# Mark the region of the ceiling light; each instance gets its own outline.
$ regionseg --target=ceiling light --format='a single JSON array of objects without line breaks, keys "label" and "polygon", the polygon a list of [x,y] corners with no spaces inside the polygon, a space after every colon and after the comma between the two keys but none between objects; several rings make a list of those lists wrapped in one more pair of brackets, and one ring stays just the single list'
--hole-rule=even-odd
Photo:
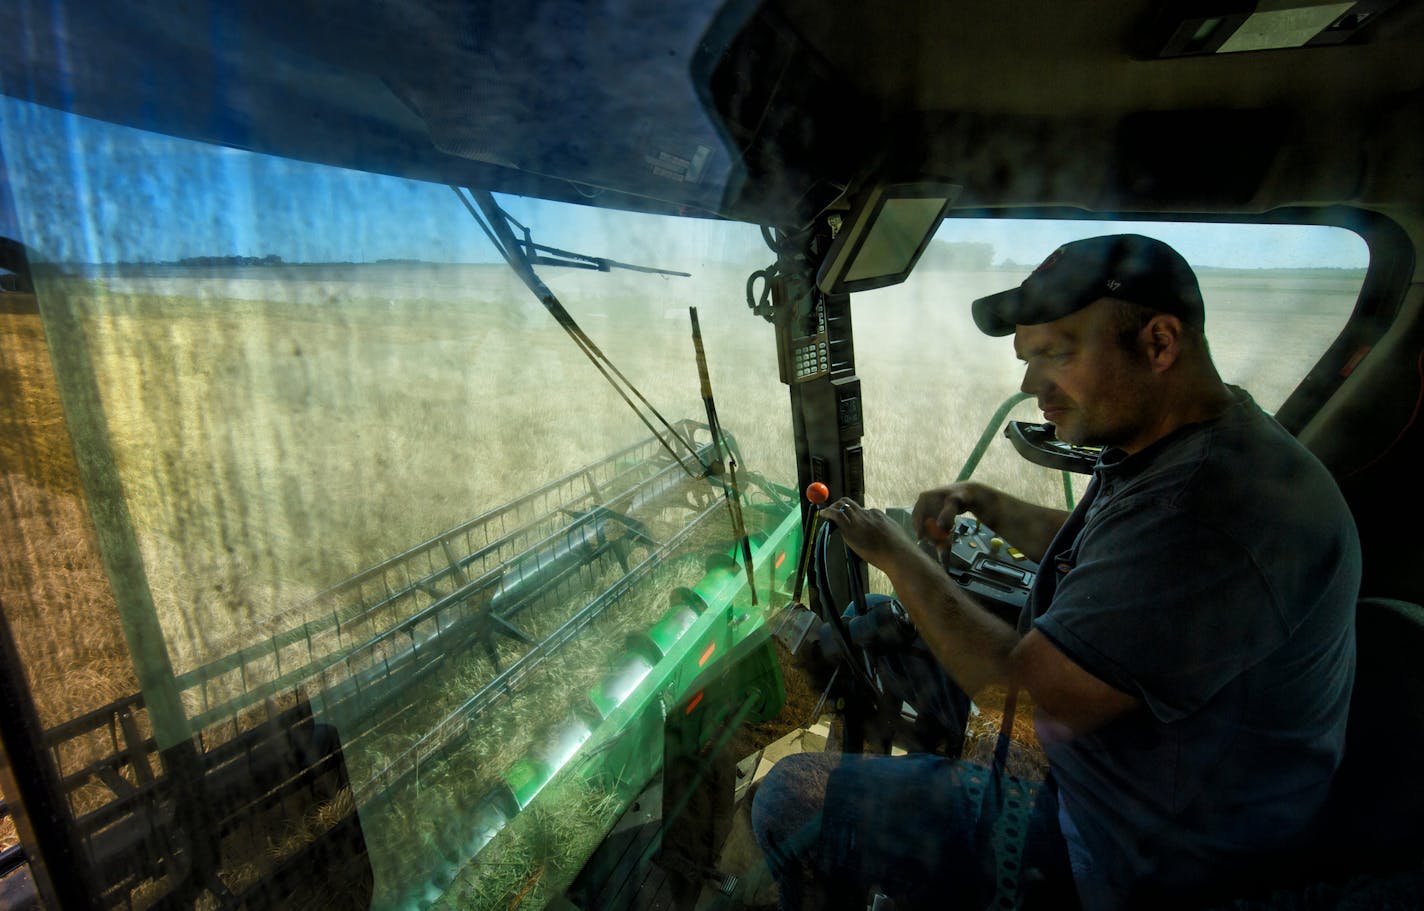
[{"label": "ceiling light", "polygon": [[1207,55],[1340,44],[1350,41],[1397,0],[1234,0],[1217,0],[1213,2],[1184,1],[1169,5],[1153,30],[1152,57],[1171,57]]}]

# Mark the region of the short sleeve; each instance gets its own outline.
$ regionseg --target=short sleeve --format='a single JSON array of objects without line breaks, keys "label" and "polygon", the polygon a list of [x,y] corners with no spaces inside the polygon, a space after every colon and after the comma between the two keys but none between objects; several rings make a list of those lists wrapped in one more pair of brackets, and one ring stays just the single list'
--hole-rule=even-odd
[{"label": "short sleeve", "polygon": [[1268,585],[1248,549],[1230,537],[1167,505],[1115,504],[1082,533],[1072,551],[1051,556],[1044,570],[1057,566],[1063,571],[1048,609],[1035,621],[1035,627],[1076,663],[1111,686],[1141,697],[1161,721],[1174,721],[1198,710],[1220,689],[1285,640],[1288,634]]}]

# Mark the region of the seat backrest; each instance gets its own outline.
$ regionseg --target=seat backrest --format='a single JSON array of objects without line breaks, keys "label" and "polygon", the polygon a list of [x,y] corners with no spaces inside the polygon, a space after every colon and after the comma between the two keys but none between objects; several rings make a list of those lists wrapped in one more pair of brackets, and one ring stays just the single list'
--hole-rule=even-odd
[{"label": "seat backrest", "polygon": [[1326,817],[1327,862],[1349,872],[1372,871],[1418,867],[1424,859],[1424,788],[1419,780],[1424,773],[1424,607],[1389,599],[1363,598],[1357,608],[1358,665],[1348,727],[1346,753],[1335,783]]}]

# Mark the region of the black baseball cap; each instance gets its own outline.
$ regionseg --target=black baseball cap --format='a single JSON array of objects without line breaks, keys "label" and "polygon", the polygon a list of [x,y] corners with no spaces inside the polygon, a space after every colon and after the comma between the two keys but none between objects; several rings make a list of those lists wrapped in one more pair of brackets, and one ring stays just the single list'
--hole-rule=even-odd
[{"label": "black baseball cap", "polygon": [[1186,325],[1204,329],[1204,307],[1196,276],[1184,258],[1170,246],[1158,240],[1134,233],[1093,237],[1064,244],[1054,251],[1018,287],[974,300],[971,311],[976,324],[988,336],[1012,335],[1017,325],[1045,324],[1069,315],[1102,298],[1109,297],[1138,304],[1179,317]]}]

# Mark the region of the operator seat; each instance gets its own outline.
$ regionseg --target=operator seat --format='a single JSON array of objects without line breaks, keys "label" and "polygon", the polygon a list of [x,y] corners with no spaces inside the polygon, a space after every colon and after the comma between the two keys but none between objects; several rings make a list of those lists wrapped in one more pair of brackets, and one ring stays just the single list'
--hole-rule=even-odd
[{"label": "operator seat", "polygon": [[1424,608],[1414,604],[1381,598],[1362,598],[1357,605],[1357,671],[1348,725],[1346,751],[1325,810],[1318,844],[1308,855],[1295,860],[1289,886],[1217,907],[1217,911],[1350,911],[1354,909],[1416,909],[1424,906],[1424,789],[1418,780],[1424,765]]},{"label": "operator seat", "polygon": [[1361,598],[1357,608],[1357,670],[1347,731],[1346,753],[1336,778],[1326,815],[1326,847],[1336,857],[1324,859],[1340,865],[1345,871],[1419,869],[1424,862],[1424,790],[1418,778],[1424,766],[1424,606],[1380,598]]}]

